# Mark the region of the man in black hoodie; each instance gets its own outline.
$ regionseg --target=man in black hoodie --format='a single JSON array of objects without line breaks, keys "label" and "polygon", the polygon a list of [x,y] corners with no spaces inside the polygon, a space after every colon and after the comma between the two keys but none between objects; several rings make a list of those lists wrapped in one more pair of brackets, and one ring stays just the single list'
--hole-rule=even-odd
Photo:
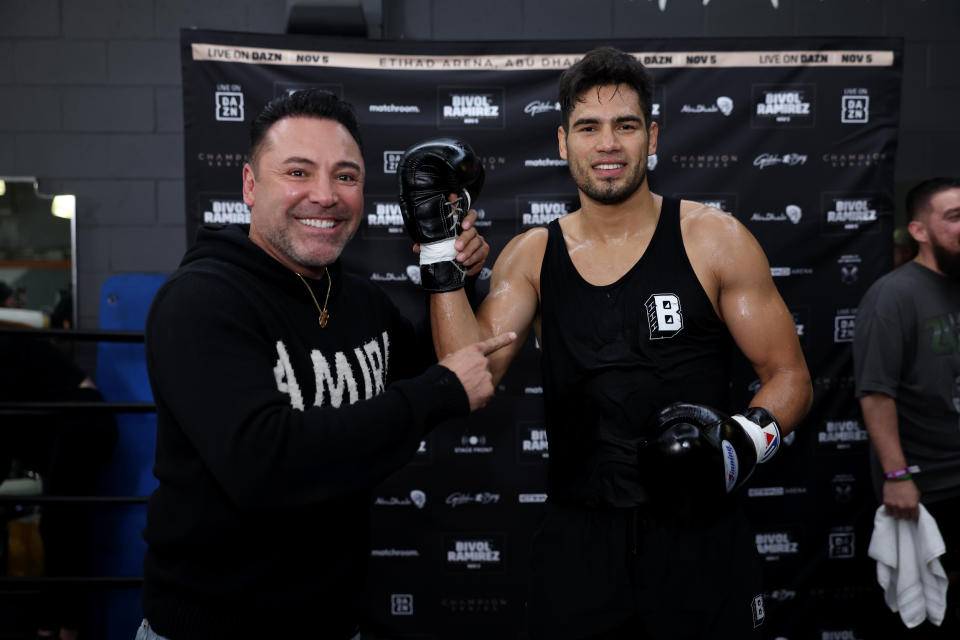
[{"label": "man in black hoodie", "polygon": [[[159,291],[150,310],[146,330],[147,365],[159,415],[155,472],[160,484],[148,502],[143,600],[145,619],[136,637],[174,640],[307,637],[346,640],[357,635],[359,599],[368,554],[368,490],[412,458],[424,434],[436,424],[483,406],[494,393],[486,355],[511,341],[515,335],[474,344],[430,366],[430,348],[418,349],[413,330],[379,288],[343,270],[337,257],[358,228],[363,207],[364,169],[356,120],[350,107],[325,91],[307,90],[274,99],[252,123],[250,161],[243,168],[243,196],[252,213],[249,233],[237,226],[202,229],[180,266]],[[467,218],[458,248],[467,271],[479,271],[489,249]]]}]

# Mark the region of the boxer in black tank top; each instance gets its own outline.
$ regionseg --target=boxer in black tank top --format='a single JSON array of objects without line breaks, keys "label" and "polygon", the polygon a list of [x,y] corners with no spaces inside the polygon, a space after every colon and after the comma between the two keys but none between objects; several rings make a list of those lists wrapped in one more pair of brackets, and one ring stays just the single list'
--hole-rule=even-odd
[{"label": "boxer in black tank top", "polygon": [[657,228],[643,256],[615,283],[597,287],[584,280],[571,262],[558,220],[551,223],[541,271],[542,369],[548,438],[551,500],[591,506],[632,507],[647,501],[636,460],[636,444],[649,417],[664,405],[681,399],[727,409],[729,334],[713,308],[686,257],[680,229],[678,200],[664,198]]},{"label": "boxer in black tank top", "polygon": [[[756,464],[770,461],[781,437],[798,425],[810,407],[812,388],[791,315],[774,287],[766,257],[755,239],[733,216],[698,203],[662,198],[651,192],[646,177],[647,157],[656,152],[658,124],[651,121],[652,79],[635,57],[609,47],[590,51],[560,77],[558,146],[579,192],[581,207],[545,228],[532,229],[508,242],[494,265],[489,294],[475,314],[461,290],[434,293],[430,298],[435,350],[441,357],[480,339],[515,331],[521,338],[488,357],[494,380],[499,381],[533,328],[541,342],[546,425],[550,450],[547,510],[531,546],[527,611],[529,633],[534,640],[605,639],[754,638],[764,622],[764,609],[753,541],[739,506],[739,490]],[[727,416],[727,355],[732,344],[750,360],[761,384],[747,410]],[[681,441],[706,453],[691,464],[681,463]]]}]

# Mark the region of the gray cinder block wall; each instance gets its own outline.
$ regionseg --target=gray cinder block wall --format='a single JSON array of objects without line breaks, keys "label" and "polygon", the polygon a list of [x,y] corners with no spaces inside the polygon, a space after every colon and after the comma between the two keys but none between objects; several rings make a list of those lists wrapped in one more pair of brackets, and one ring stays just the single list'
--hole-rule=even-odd
[{"label": "gray cinder block wall", "polygon": [[[99,289],[107,277],[122,272],[171,272],[185,249],[182,124],[178,36],[180,27],[281,33],[285,29],[287,0],[0,0],[0,175],[36,175],[42,192],[77,195],[79,326],[97,327]],[[896,170],[898,182],[906,183],[934,174],[960,174],[960,118],[955,117],[955,105],[960,103],[960,3],[956,0],[707,0],[363,0],[368,15],[383,21],[369,26],[371,35],[388,39],[437,40],[520,40],[593,38],[803,35],[904,36],[905,60],[900,142]]]}]

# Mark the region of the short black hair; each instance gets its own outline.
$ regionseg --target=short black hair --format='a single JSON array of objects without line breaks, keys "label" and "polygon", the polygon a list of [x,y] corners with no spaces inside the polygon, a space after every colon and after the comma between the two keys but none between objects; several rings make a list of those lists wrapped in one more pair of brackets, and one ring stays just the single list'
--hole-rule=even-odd
[{"label": "short black hair", "polygon": [[256,158],[260,151],[267,132],[273,124],[287,117],[310,117],[333,120],[344,126],[355,140],[361,151],[363,147],[356,116],[352,106],[329,91],[312,88],[283,94],[269,101],[251,123],[249,157],[251,164],[255,164]]},{"label": "short black hair", "polygon": [[933,196],[942,191],[954,188],[960,188],[960,178],[952,177],[934,177],[926,180],[916,185],[907,193],[905,205],[908,217],[912,220],[918,219],[918,216],[927,205]]},{"label": "short black hair", "polygon": [[600,47],[587,52],[582,59],[564,71],[560,78],[558,92],[558,100],[561,111],[561,124],[566,131],[570,117],[581,94],[594,87],[613,85],[626,85],[637,92],[647,128],[652,120],[653,79],[646,67],[632,55],[612,47]]}]

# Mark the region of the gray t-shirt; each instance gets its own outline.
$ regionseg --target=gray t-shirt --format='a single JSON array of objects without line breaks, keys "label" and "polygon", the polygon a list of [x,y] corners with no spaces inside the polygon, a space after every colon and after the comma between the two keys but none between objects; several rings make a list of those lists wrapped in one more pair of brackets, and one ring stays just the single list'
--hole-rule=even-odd
[{"label": "gray t-shirt", "polygon": [[950,279],[911,261],[881,278],[868,289],[858,309],[853,355],[857,398],[877,391],[895,399],[898,413],[900,439],[908,464],[920,465],[922,472],[914,477],[926,503],[960,494],[960,281]]}]

